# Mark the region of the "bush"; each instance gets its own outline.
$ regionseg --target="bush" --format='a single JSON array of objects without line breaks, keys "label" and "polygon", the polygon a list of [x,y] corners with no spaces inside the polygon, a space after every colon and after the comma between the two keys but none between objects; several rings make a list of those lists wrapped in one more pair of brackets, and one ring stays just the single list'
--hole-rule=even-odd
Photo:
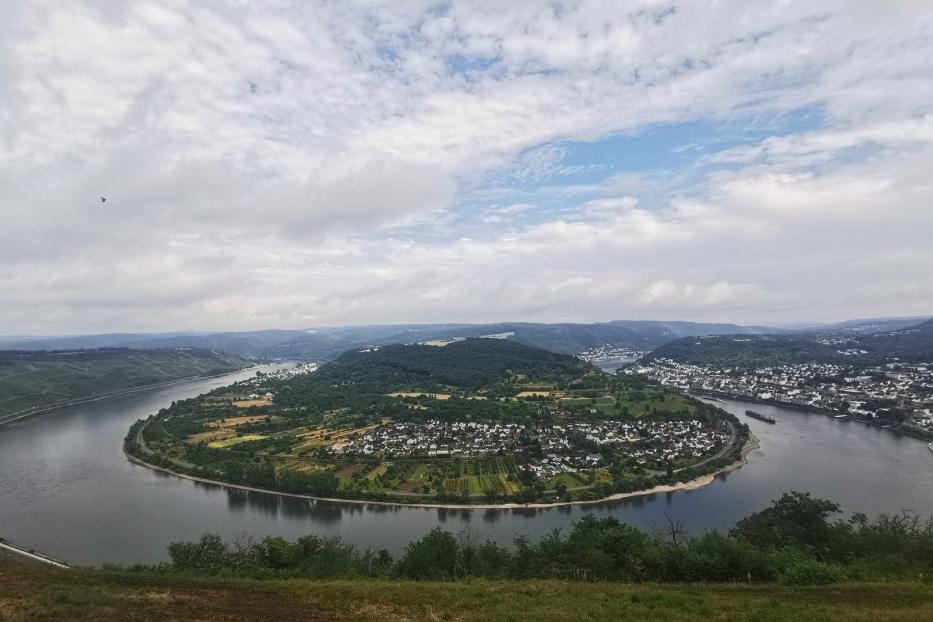
[{"label": "bush", "polygon": [[844,570],[838,566],[813,560],[801,560],[793,563],[784,570],[779,577],[779,582],[788,585],[825,585],[843,581],[846,577]]},{"label": "bush", "polygon": [[398,569],[400,576],[413,579],[447,580],[456,578],[456,571],[459,553],[459,544],[452,533],[443,530],[439,527],[435,527],[429,533],[419,540],[409,544],[404,555],[399,562]]}]

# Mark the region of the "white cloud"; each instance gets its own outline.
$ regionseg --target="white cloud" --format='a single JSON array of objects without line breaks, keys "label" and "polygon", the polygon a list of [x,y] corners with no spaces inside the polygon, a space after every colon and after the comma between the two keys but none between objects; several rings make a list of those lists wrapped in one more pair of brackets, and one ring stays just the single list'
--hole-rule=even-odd
[{"label": "white cloud", "polygon": [[[526,319],[591,320],[633,317],[767,321],[929,312],[933,304],[930,246],[932,185],[933,17],[922,3],[825,2],[818,3],[579,2],[564,6],[526,2],[328,4],[283,2],[221,6],[182,0],[160,3],[101,1],[89,3],[13,3],[0,8],[0,320],[3,332],[294,326],[356,322]],[[823,112],[822,128],[806,131],[776,123],[775,135],[703,158],[710,176],[689,181],[685,172],[606,170],[603,181],[571,183],[569,176],[602,167],[568,161],[568,145],[666,123],[760,117],[762,125],[802,106]],[[537,195],[516,199],[514,186],[537,185]]]}]

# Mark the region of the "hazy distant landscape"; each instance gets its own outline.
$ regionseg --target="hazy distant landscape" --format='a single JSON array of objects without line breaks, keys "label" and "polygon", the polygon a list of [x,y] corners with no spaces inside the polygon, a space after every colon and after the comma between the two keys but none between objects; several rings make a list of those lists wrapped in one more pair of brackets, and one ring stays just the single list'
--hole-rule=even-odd
[{"label": "hazy distant landscape", "polygon": [[310,329],[186,334],[115,334],[59,337],[0,338],[0,349],[47,350],[69,348],[135,348],[140,349],[186,347],[216,349],[247,357],[261,359],[285,359],[326,361],[351,348],[396,343],[409,343],[448,339],[496,335],[528,345],[566,354],[573,354],[593,347],[611,343],[647,351],[678,337],[725,334],[755,334],[769,331],[764,327],[748,327],[731,324],[710,324],[687,322],[617,321],[597,324],[545,324],[523,323],[471,324],[381,325]]}]

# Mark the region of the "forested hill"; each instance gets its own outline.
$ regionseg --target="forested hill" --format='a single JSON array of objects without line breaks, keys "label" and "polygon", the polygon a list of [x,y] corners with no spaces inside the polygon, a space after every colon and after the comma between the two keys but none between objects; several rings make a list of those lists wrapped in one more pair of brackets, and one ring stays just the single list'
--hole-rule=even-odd
[{"label": "forested hill", "polygon": [[391,345],[359,351],[348,351],[324,366],[314,376],[316,381],[370,384],[388,387],[411,385],[429,386],[437,384],[475,388],[502,380],[507,374],[523,375],[540,380],[582,375],[591,368],[588,364],[573,357],[527,346],[503,339],[476,338],[454,342],[444,346],[418,345]]},{"label": "forested hill", "polygon": [[647,359],[667,358],[681,362],[729,367],[752,367],[813,362],[864,365],[875,365],[895,360],[908,363],[933,362],[933,320],[928,320],[913,326],[869,334],[854,334],[850,332],[818,332],[789,335],[728,335],[682,338],[663,345],[651,352]]},{"label": "forested hill", "polygon": [[237,356],[226,353],[199,349],[167,349],[141,350],[109,349],[28,352],[20,351],[0,351],[0,423],[31,410],[80,399],[185,378],[225,373],[246,367],[251,363]]},{"label": "forested hill", "polygon": [[651,352],[646,359],[666,358],[680,362],[723,367],[754,367],[808,362],[834,362],[842,358],[836,348],[810,340],[796,337],[768,335],[762,336],[731,335],[723,336],[695,337],[680,339],[664,345]]}]

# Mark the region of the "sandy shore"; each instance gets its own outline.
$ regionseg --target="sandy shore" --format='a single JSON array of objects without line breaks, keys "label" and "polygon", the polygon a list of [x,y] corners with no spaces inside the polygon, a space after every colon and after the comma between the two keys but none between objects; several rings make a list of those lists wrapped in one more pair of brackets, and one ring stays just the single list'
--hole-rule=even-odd
[{"label": "sandy shore", "polygon": [[694,490],[711,484],[718,475],[733,471],[747,464],[747,455],[760,447],[758,439],[750,433],[748,441],[742,450],[741,459],[715,472],[690,481],[671,485],[661,485],[648,489],[626,493],[618,493],[601,499],[566,502],[543,503],[465,504],[413,503],[394,501],[385,501],[321,497],[303,494],[282,492],[255,487],[227,483],[175,472],[170,469],[150,464],[124,451],[129,461],[144,467],[176,476],[180,478],[221,487],[325,502],[422,508],[461,510],[514,509],[541,509],[575,505],[589,505],[607,503],[627,498],[663,493]]}]

